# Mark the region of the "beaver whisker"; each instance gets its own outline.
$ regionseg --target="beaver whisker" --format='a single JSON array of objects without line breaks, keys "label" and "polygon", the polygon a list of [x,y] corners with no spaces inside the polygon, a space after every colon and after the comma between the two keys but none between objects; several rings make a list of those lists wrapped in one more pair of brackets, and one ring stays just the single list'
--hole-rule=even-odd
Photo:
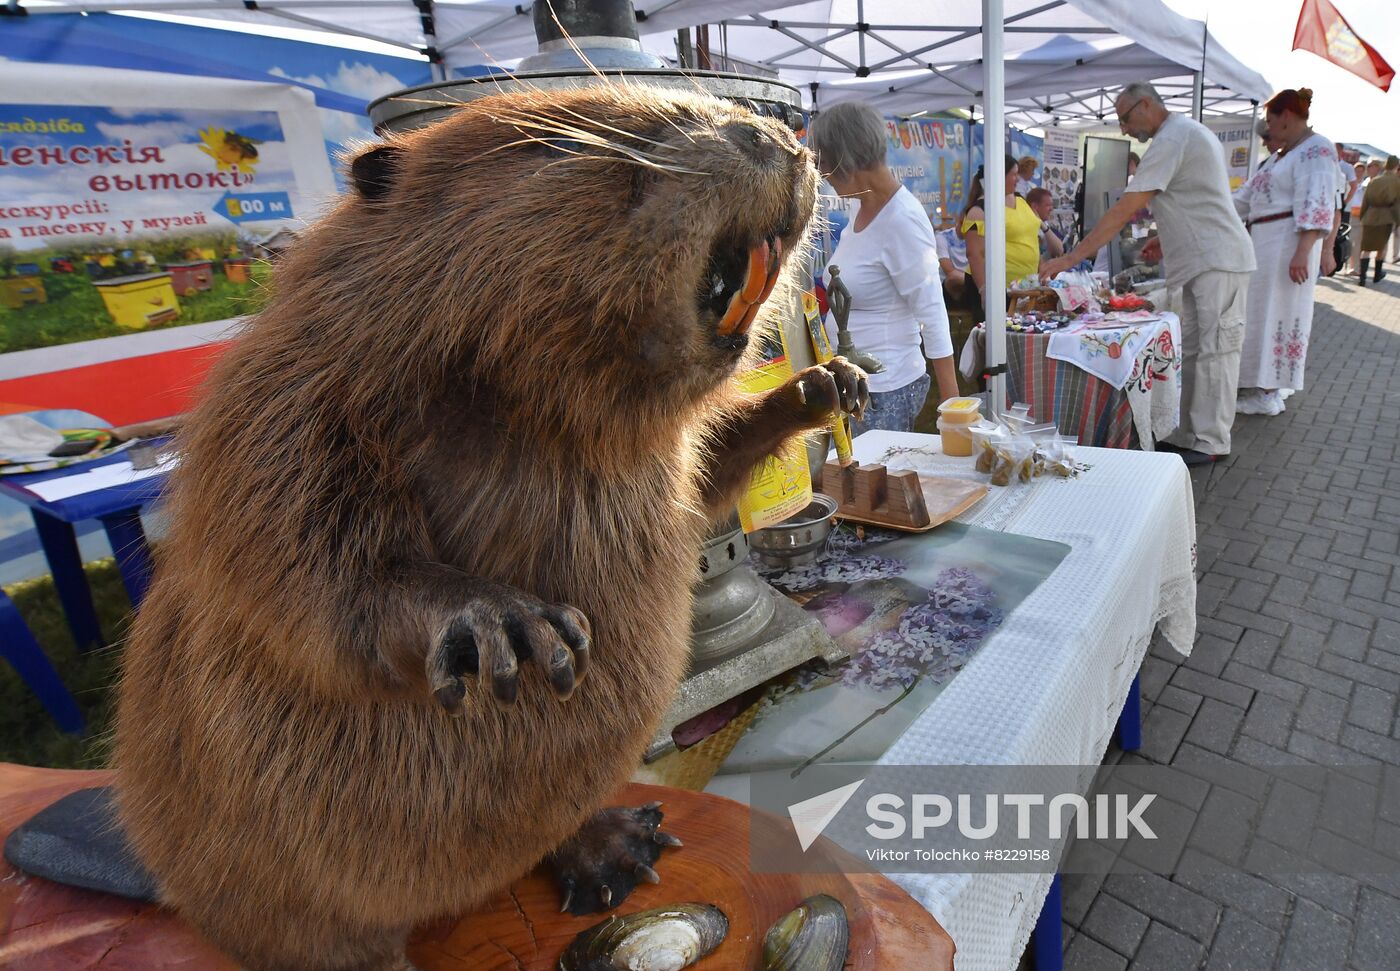
[{"label": "beaver whisker", "polygon": [[626,153],[610,156],[574,151],[565,146],[570,142],[576,142],[576,139],[548,139],[531,135],[490,149],[468,160],[467,164],[471,164],[493,153],[525,145],[536,144],[545,145],[554,150],[574,157],[554,161],[542,167],[540,171],[564,162],[577,161],[584,161],[592,159],[638,165],[650,169],[676,174],[709,175],[704,172],[686,169],[631,156]]},{"label": "beaver whisker", "polygon": [[591,72],[602,81],[607,82],[607,78],[588,58],[583,51],[575,42],[567,30],[560,21],[555,11],[551,0],[544,0],[549,9],[551,18],[560,31],[561,35],[571,49]]},{"label": "beaver whisker", "polygon": [[[671,172],[695,174],[706,174],[683,169],[677,166],[669,166],[639,153],[633,152],[609,142],[584,143],[596,148],[609,150],[645,166]],[[548,146],[558,151],[582,158],[606,158],[611,161],[616,160],[615,156],[596,155],[568,148],[569,144],[581,144],[579,139],[562,136],[558,138],[547,138],[529,135],[524,141]]]},{"label": "beaver whisker", "polygon": [[533,128],[550,135],[555,135],[558,139],[536,138],[540,143],[550,145],[561,151],[566,151],[560,143],[575,142],[616,153],[658,170],[676,173],[704,175],[708,174],[667,164],[640,151],[612,141],[594,132],[572,127],[550,127],[525,119],[517,121],[516,128]]},{"label": "beaver whisker", "polygon": [[695,145],[695,139],[690,133],[686,131],[673,119],[668,116],[653,105],[649,107],[650,113],[655,117],[672,127],[688,141]]},{"label": "beaver whisker", "polygon": [[[595,131],[573,125],[555,118],[544,115],[530,114],[532,115],[516,115],[512,117],[497,117],[493,120],[514,124],[518,128],[525,127],[586,141],[601,145],[618,146],[605,136]],[[660,144],[639,136],[639,140],[647,141],[653,144]]]},{"label": "beaver whisker", "polygon": [[[571,117],[577,118],[586,124],[593,124],[622,136],[635,139],[659,147],[669,147],[665,143],[634,133],[628,132],[599,120],[590,118],[563,105],[555,105],[554,107]],[[545,115],[534,115],[540,121],[556,121],[553,117]]]},{"label": "beaver whisker", "polygon": [[544,93],[543,89],[533,84],[527,79],[513,75],[511,70],[504,67],[499,60],[484,49],[476,39],[471,39],[471,43],[483,57],[483,63],[490,63],[501,74],[488,76],[486,80],[494,86],[498,94],[505,94],[518,93],[514,88],[508,90],[501,85],[502,76],[508,77],[514,84],[519,85],[527,92],[534,93]]},{"label": "beaver whisker", "polygon": [[[523,145],[536,144],[546,145],[558,151],[565,152],[587,158],[603,158],[603,155],[590,155],[581,152],[571,151],[565,147],[568,143],[589,144],[596,148],[607,149],[632,158],[643,164],[658,168],[665,168],[664,163],[651,160],[629,151],[624,147],[599,139],[582,139],[569,136],[565,133],[559,133],[559,138],[551,139],[529,134],[521,131],[522,138],[493,147],[467,160],[465,164],[471,164],[494,153]],[[676,172],[682,171],[675,167],[669,167]]]},{"label": "beaver whisker", "polygon": [[[434,99],[412,98],[400,96],[395,96],[389,99],[397,103],[408,104],[439,105],[443,104],[442,99]],[[468,103],[455,98],[451,103],[460,106],[462,106]]]},{"label": "beaver whisker", "polygon": [[559,165],[592,160],[605,160],[612,163],[629,164],[653,170],[677,174],[685,174],[706,176],[710,173],[669,166],[664,166],[649,162],[633,160],[625,157],[616,157],[606,158],[602,156],[573,153],[568,153],[575,157],[558,159],[541,167],[540,171]]},{"label": "beaver whisker", "polygon": [[[553,134],[584,141],[601,146],[607,146],[619,150],[623,149],[605,135],[590,129],[577,127],[546,116],[528,116],[523,119],[516,119],[517,129],[522,125]],[[634,137],[638,140],[661,149],[672,150],[670,145],[640,136],[630,136],[627,132],[604,125],[606,129],[628,137]],[[585,139],[579,137],[584,133],[592,137]],[[642,152],[642,149],[630,149],[626,151]]]}]

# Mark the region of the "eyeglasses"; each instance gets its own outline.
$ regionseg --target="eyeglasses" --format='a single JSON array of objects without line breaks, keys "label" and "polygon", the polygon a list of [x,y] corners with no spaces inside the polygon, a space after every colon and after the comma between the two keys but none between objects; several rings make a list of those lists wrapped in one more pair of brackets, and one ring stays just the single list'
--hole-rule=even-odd
[{"label": "eyeglasses", "polygon": [[1126,126],[1136,108],[1143,103],[1143,99],[1134,102],[1132,106],[1124,113],[1117,116],[1117,118],[1120,128]]}]

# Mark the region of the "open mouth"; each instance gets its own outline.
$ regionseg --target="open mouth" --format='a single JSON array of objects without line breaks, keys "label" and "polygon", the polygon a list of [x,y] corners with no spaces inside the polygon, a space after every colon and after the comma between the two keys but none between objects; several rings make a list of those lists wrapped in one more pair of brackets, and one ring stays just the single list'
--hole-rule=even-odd
[{"label": "open mouth", "polygon": [[732,340],[746,335],[763,303],[770,294],[777,280],[781,264],[783,245],[779,234],[774,234],[747,246],[722,243],[716,246],[701,285],[700,306],[714,313],[717,319],[716,338]]}]

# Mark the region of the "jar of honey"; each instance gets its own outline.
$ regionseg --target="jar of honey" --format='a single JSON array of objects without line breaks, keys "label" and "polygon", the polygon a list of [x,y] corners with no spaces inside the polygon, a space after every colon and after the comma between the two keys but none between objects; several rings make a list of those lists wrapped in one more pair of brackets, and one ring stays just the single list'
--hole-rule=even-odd
[{"label": "jar of honey", "polygon": [[946,400],[939,405],[939,417],[937,427],[941,436],[943,453],[950,456],[967,457],[972,456],[972,440],[969,428],[980,421],[980,399],[971,397],[955,397]]}]

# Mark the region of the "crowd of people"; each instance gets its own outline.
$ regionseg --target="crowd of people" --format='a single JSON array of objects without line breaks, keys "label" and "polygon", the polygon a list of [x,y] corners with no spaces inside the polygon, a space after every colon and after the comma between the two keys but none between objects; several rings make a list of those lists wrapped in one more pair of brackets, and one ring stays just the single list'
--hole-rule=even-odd
[{"label": "crowd of people", "polygon": [[1345,275],[1357,277],[1360,285],[1364,287],[1372,259],[1374,259],[1374,282],[1379,282],[1385,277],[1384,268],[1387,241],[1390,246],[1390,262],[1400,261],[1400,217],[1394,209],[1400,201],[1400,174],[1397,170],[1400,160],[1391,155],[1384,163],[1378,158],[1369,159],[1366,163],[1356,162],[1352,171],[1347,204],[1343,211],[1343,219],[1349,224],[1353,219],[1360,228],[1360,237],[1352,247]]},{"label": "crowd of people", "polygon": [[1001,184],[979,168],[971,181],[967,202],[954,227],[935,233],[921,207],[885,165],[886,123],[872,107],[846,102],[815,116],[810,139],[820,169],[840,195],[855,200],[856,210],[832,257],[852,295],[850,326],[855,343],[897,364],[871,380],[874,407],[858,429],[910,430],[931,385],[917,353],[921,344],[938,380],[939,400],[957,394],[947,308],[984,312],[986,207],[1000,193],[1005,210],[1007,282],[1037,275],[1043,280],[1098,257],[1123,228],[1149,210],[1159,232],[1142,256],[1161,261],[1166,284],[1181,291],[1181,415],[1179,427],[1157,447],[1178,452],[1189,466],[1210,462],[1229,454],[1235,414],[1277,415],[1289,395],[1303,389],[1316,279],[1337,272],[1339,233],[1356,220],[1361,234],[1352,249],[1352,271],[1363,286],[1374,265],[1373,283],[1383,279],[1387,245],[1393,261],[1400,255],[1400,159],[1349,166],[1339,160],[1339,146],[1310,127],[1311,91],[1283,90],[1268,102],[1258,130],[1266,155],[1245,183],[1232,194],[1220,142],[1203,124],[1168,110],[1151,84],[1134,82],[1119,92],[1114,105],[1120,131],[1150,145],[1141,157],[1131,156],[1128,185],[1117,203],[1069,251],[1046,226],[1052,207],[1050,193],[1033,185],[1035,159],[1008,157]]}]

